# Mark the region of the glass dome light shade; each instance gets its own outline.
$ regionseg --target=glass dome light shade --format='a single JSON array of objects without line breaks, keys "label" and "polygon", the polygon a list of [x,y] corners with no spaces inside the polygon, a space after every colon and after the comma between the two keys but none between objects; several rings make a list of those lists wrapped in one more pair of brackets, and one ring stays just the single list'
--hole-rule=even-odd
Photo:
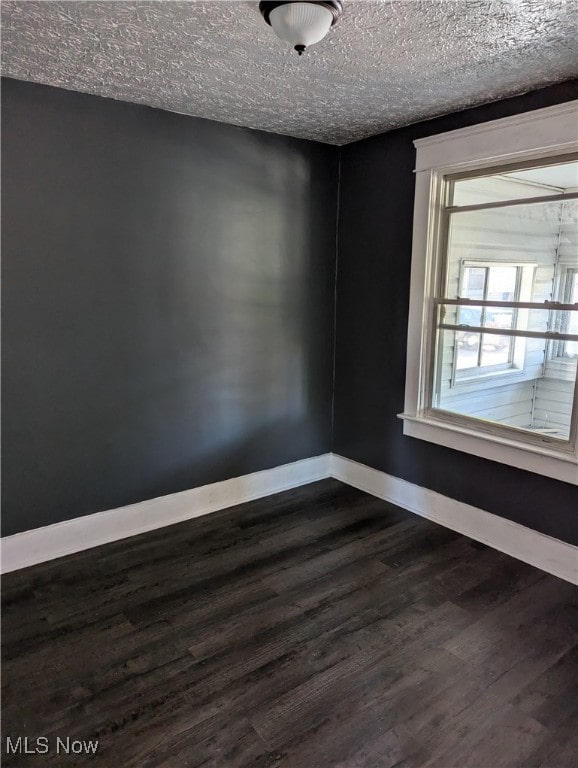
[{"label": "glass dome light shade", "polygon": [[316,43],[324,38],[332,25],[334,18],[332,12],[321,4],[306,2],[292,2],[274,8],[270,13],[269,17],[270,23],[277,37],[296,46],[307,47]]}]

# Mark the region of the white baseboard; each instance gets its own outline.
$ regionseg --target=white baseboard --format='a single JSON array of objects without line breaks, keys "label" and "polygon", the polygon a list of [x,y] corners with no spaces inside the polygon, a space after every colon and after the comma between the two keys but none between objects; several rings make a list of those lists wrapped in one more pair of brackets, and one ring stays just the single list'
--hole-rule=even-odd
[{"label": "white baseboard", "polygon": [[118,508],[80,517],[1,538],[0,572],[5,573],[183,521],[329,477],[331,454],[326,454],[259,472]]},{"label": "white baseboard", "polygon": [[343,482],[469,537],[574,584],[578,584],[578,548],[569,544],[490,513],[337,455],[331,454],[331,476]]},{"label": "white baseboard", "polygon": [[0,572],[5,573],[207,514],[322,479],[331,477],[465,535],[574,584],[578,584],[578,548],[472,506],[334,454],[325,454],[267,470],[122,507],[85,516],[1,538]]}]

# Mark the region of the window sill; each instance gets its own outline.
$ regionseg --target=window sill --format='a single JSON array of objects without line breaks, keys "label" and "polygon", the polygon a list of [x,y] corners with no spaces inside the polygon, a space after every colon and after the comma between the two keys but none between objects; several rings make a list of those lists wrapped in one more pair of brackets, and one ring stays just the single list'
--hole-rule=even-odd
[{"label": "window sill", "polygon": [[452,382],[451,389],[458,388],[473,384],[490,383],[492,384],[497,381],[504,380],[509,381],[519,379],[521,382],[524,378],[525,373],[524,369],[511,366],[496,370],[496,369],[482,373],[475,373],[459,376],[455,376]]},{"label": "window sill", "polygon": [[403,431],[405,435],[518,468],[578,486],[578,458],[576,454],[566,453],[544,446],[525,444],[505,437],[471,429],[432,418],[403,413],[398,415],[404,422]]}]

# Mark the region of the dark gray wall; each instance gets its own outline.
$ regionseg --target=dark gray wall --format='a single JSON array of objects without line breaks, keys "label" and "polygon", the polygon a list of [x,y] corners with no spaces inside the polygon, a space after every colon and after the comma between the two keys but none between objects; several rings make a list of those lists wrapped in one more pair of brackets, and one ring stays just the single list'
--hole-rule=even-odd
[{"label": "dark gray wall", "polygon": [[[3,535],[201,485],[328,451],[331,447],[334,282],[338,149],[36,85],[4,79],[2,148],[3,372]],[[412,139],[577,98],[577,81],[386,134],[342,148],[341,164],[335,401],[333,450],[343,455],[577,544],[577,488],[403,436],[397,413],[403,410],[415,158]]]},{"label": "dark gray wall", "polygon": [[8,534],[267,468],[330,451],[338,149],[23,82],[4,80],[2,141],[3,371],[3,534]]},{"label": "dark gray wall", "polygon": [[578,543],[578,488],[570,485],[404,436],[401,422],[395,415],[403,411],[414,192],[415,151],[412,143],[414,139],[578,98],[578,81],[534,92],[534,93],[416,125],[343,147],[341,154],[341,183],[338,252],[334,452],[572,543]]}]

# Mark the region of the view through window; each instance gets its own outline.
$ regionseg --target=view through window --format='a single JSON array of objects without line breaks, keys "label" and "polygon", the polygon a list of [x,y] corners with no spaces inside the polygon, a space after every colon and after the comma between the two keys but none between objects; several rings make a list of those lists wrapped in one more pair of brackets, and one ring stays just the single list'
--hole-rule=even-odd
[{"label": "view through window", "polygon": [[578,161],[565,159],[530,167],[512,168],[482,175],[446,177],[446,202],[442,217],[440,277],[436,308],[435,345],[430,397],[432,411],[478,420],[480,424],[512,428],[562,445],[569,440],[576,423],[576,365],[578,354]]}]

